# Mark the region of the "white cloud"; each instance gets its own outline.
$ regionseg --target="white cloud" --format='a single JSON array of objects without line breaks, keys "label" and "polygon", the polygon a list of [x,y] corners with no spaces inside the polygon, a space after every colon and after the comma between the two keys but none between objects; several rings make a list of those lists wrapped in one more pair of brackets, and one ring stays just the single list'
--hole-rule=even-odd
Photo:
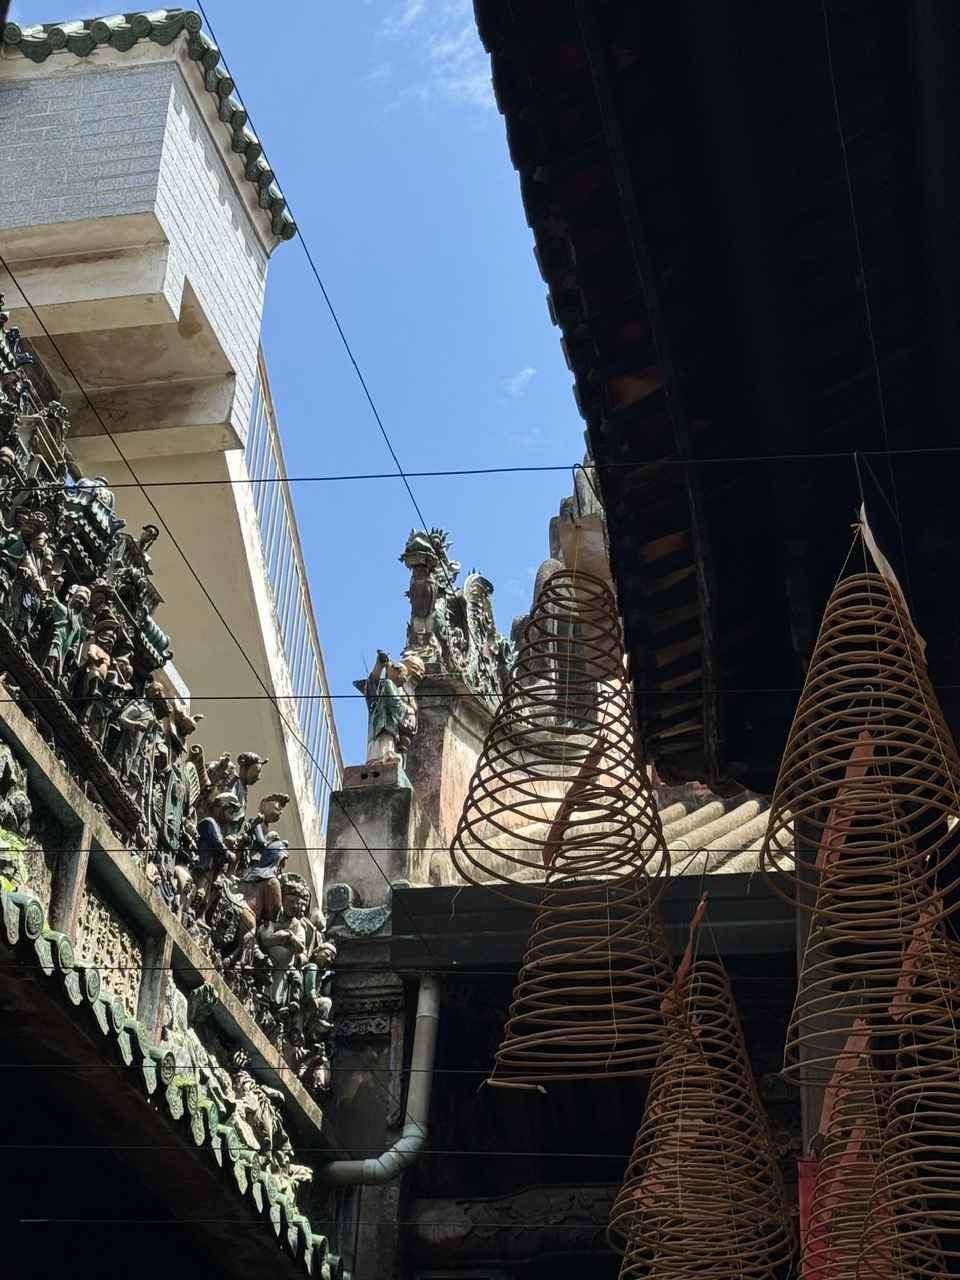
[{"label": "white cloud", "polygon": [[403,34],[420,18],[427,6],[427,0],[405,0],[404,4],[395,9],[385,20],[380,29],[380,35],[392,37]]},{"label": "white cloud", "polygon": [[467,105],[486,109],[494,106],[489,61],[477,33],[471,0],[399,0],[377,31],[381,41],[404,44],[404,61],[409,81],[401,90],[401,96],[432,105]]},{"label": "white cloud", "polygon": [[526,366],[510,377],[505,380],[502,384],[503,389],[511,396],[517,399],[521,398],[526,394],[527,386],[538,370],[530,366]]},{"label": "white cloud", "polygon": [[531,566],[527,567],[527,577],[526,581],[515,578],[506,580],[498,585],[496,589],[501,596],[508,596],[518,598],[525,602],[530,600],[532,588],[531,584],[536,572],[536,567]]}]

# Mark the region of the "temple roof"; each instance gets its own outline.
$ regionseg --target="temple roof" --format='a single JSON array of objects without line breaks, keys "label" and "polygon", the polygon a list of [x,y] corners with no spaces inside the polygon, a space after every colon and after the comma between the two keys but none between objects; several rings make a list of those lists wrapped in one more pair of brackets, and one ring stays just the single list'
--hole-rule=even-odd
[{"label": "temple roof", "polygon": [[960,392],[960,259],[955,246],[958,176],[960,20],[954,7],[845,3],[662,5],[619,0],[476,0],[477,17],[553,316],[572,375],[608,517],[611,555],[645,753],[665,782],[705,781],[725,793],[771,790],[822,612],[851,543],[850,526],[864,497],[879,543],[904,581],[949,724],[960,734],[960,601],[943,579],[960,546],[955,408]]},{"label": "temple roof", "polygon": [[84,59],[104,47],[124,53],[145,40],[164,47],[179,39],[185,40],[187,56],[198,65],[206,90],[215,98],[219,117],[230,136],[230,147],[244,162],[244,176],[258,191],[258,201],[271,223],[272,233],[282,240],[292,239],[298,230],[286,207],[286,201],[263,154],[262,144],[247,124],[249,116],[234,93],[235,84],[222,61],[220,50],[202,30],[202,16],[196,11],[178,8],[161,9],[32,26],[8,22],[3,29],[2,46],[20,52],[26,59],[39,64],[62,50]]},{"label": "temple roof", "polygon": [[[765,839],[770,808],[766,799],[744,792],[727,801],[704,788],[663,788],[658,794],[658,805],[664,840],[669,851],[671,875],[737,874],[757,872],[760,851]],[[550,837],[551,825],[560,809],[560,799],[544,797],[542,822],[520,824],[511,831],[501,830],[489,836],[482,857],[495,863],[498,848],[511,855],[512,859],[530,857],[529,869],[518,868],[515,861],[503,861],[503,872],[516,883],[541,884],[545,873],[538,848]],[[594,835],[599,841],[610,835],[616,824],[606,823],[585,824],[581,819],[576,825],[578,836]],[[776,842],[778,866],[786,867],[793,859],[792,831],[786,831]]]}]

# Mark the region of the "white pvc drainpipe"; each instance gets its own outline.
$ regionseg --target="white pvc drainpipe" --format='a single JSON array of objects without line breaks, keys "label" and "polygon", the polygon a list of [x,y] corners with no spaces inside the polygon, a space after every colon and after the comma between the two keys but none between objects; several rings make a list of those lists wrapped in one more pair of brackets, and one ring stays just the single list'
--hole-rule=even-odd
[{"label": "white pvc drainpipe", "polygon": [[401,1138],[379,1156],[362,1160],[335,1160],[319,1168],[315,1174],[319,1183],[338,1186],[353,1185],[383,1185],[393,1180],[413,1164],[426,1145],[427,1132],[440,1009],[440,984],[436,977],[424,975],[420,980],[405,1118]]}]

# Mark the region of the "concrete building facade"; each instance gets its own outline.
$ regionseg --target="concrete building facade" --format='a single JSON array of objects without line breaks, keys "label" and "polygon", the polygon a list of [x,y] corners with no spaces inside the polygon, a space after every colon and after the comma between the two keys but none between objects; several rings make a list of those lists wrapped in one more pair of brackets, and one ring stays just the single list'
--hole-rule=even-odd
[{"label": "concrete building facade", "polygon": [[[0,589],[0,1061],[19,1098],[7,1136],[22,1154],[0,1172],[7,1217],[4,1267],[17,1280],[39,1265],[69,1265],[80,1280],[104,1272],[104,1221],[114,1248],[148,1278],[191,1267],[216,1280],[305,1275],[342,1280],[348,1275],[331,1229],[336,1209],[314,1170],[339,1151],[322,1107],[330,1088],[329,968],[335,956],[315,907],[323,870],[323,818],[341,766],[323,662],[259,337],[267,261],[296,229],[227,73],[195,12],[156,10],[26,29],[7,23],[0,42],[0,417],[3,523]],[[69,1172],[49,1183],[50,1161]]]},{"label": "concrete building facade", "polygon": [[[204,702],[207,759],[248,749],[270,758],[268,780],[296,801],[288,811],[293,862],[316,884],[321,878],[324,807],[340,775],[339,751],[289,494],[282,493],[283,516],[273,533],[262,524],[267,484],[253,491],[248,463],[273,469],[272,488],[282,489],[282,454],[258,342],[268,257],[296,228],[216,50],[192,12],[173,10],[25,30],[8,23],[0,50],[0,157],[0,253],[8,267],[3,287],[10,313],[45,365],[71,415],[71,452],[84,475],[105,475],[121,496],[129,525],[160,524],[154,556],[158,579],[179,584],[166,608],[167,629],[178,636],[175,663],[197,704]],[[277,612],[281,567],[297,585],[296,632]],[[246,451],[253,423],[257,453]],[[310,652],[292,677],[297,653]]]}]

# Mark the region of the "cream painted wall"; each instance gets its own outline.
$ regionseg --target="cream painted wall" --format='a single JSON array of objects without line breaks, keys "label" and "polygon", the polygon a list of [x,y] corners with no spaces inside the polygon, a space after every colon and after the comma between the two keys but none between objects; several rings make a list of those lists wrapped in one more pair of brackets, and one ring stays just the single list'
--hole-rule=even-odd
[{"label": "cream painted wall", "polygon": [[[180,49],[143,42],[124,54],[105,48],[84,59],[57,53],[39,66],[8,52],[0,54],[0,157],[0,248],[21,281],[22,293],[0,282],[13,315],[60,383],[74,419],[70,445],[86,475],[104,474],[116,488],[118,512],[135,533],[146,522],[166,525],[151,552],[157,587],[165,600],[156,617],[171,637],[176,669],[191,691],[193,709],[205,715],[197,735],[209,759],[253,749],[271,759],[253,799],[280,790],[294,797],[279,828],[292,845],[291,867],[322,885],[322,832],[296,724],[297,717],[242,451],[252,403],[267,261],[277,242],[203,85],[201,71]],[[57,356],[60,349],[109,429],[107,435]],[[270,697],[290,710],[287,724]]]},{"label": "cream painted wall", "polygon": [[[154,579],[164,599],[156,619],[170,635],[175,667],[191,692],[191,707],[205,716],[196,736],[210,761],[224,751],[256,750],[271,760],[253,797],[283,790],[297,802],[287,809],[279,830],[291,844],[291,868],[322,884],[322,834],[300,744],[295,735],[296,714],[253,506],[242,452],[238,451],[137,459],[132,470],[118,462],[104,469],[117,488],[117,509],[133,532],[158,517],[134,479],[135,475],[173,537],[163,532],[151,550]],[[288,713],[288,725],[265,694],[263,684]],[[76,442],[78,461],[84,462],[84,440]],[[210,596],[210,601],[185,563],[186,559]],[[96,474],[100,462],[83,469]],[[183,485],[184,480],[209,482]]]}]

